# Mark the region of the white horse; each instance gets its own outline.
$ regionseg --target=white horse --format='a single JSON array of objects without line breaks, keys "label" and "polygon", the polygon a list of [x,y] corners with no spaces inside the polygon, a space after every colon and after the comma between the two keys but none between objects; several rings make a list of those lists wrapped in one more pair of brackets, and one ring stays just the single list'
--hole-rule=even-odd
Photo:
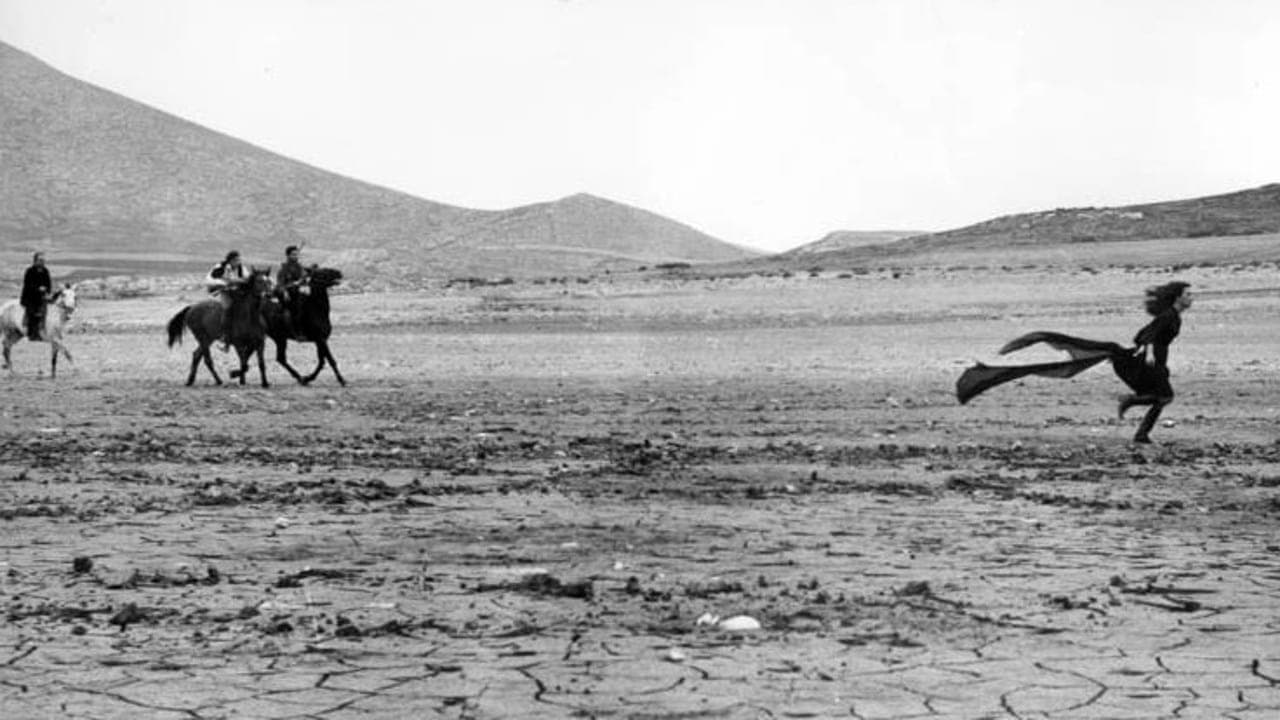
[{"label": "white horse", "polygon": [[[43,324],[41,341],[48,341],[52,347],[51,370],[51,378],[56,378],[56,369],[59,353],[63,354],[69,362],[73,360],[63,341],[63,332],[76,308],[76,297],[74,289],[69,285],[64,285],[61,289],[57,290],[50,299]],[[25,308],[20,305],[18,300],[11,300],[0,306],[0,333],[3,345],[3,369],[12,370],[10,355],[11,347],[25,337]]]}]

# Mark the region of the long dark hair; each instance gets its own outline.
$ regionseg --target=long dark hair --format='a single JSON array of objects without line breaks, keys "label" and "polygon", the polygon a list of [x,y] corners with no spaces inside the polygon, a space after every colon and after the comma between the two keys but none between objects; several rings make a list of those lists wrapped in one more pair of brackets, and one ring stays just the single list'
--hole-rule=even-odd
[{"label": "long dark hair", "polygon": [[1190,283],[1178,281],[1174,281],[1165,284],[1146,288],[1145,310],[1152,316],[1158,315],[1173,307],[1175,303],[1182,295],[1185,290],[1190,287]]}]

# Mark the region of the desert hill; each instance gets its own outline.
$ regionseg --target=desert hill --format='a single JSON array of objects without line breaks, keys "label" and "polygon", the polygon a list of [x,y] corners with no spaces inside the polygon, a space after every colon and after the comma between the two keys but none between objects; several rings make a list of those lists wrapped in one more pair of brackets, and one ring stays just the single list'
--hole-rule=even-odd
[{"label": "desert hill", "polygon": [[117,271],[156,273],[202,270],[231,247],[239,248],[250,261],[276,262],[286,244],[305,242],[311,259],[327,257],[357,263],[357,271],[415,276],[556,274],[633,267],[638,263],[727,261],[756,254],[652,213],[586,194],[507,210],[475,210],[431,201],[327,172],[206,128],[65,75],[19,49],[0,43],[0,251],[7,265],[24,264],[31,250],[44,249],[64,273],[70,265],[90,274]]},{"label": "desert hill", "polygon": [[1206,197],[1106,208],[1063,208],[1040,212],[1010,215],[961,228],[915,238],[903,244],[919,247],[955,246],[996,246],[1007,247],[1028,244],[1092,242],[1179,238],[1200,238],[1266,234],[1280,232],[1280,183],[1257,188]]},{"label": "desert hill", "polygon": [[519,268],[525,274],[556,274],[572,271],[592,272],[612,268],[633,269],[640,265],[681,262],[694,264],[753,257],[759,253],[719,241],[683,224],[648,211],[581,192],[552,202],[543,202],[492,213],[475,213],[450,224],[436,254],[449,259],[447,268],[435,258],[428,259],[441,270],[482,274],[504,269],[509,274],[508,258],[520,258]]},{"label": "desert hill", "polygon": [[1068,208],[1009,215],[948,231],[916,235],[888,242],[824,247],[821,240],[804,252],[791,252],[726,266],[740,268],[796,270],[820,266],[830,268],[884,265],[936,265],[959,264],[998,265],[1011,263],[1168,265],[1195,262],[1249,262],[1274,259],[1279,255],[1272,235],[1280,232],[1280,183],[1207,197],[1106,208]]}]

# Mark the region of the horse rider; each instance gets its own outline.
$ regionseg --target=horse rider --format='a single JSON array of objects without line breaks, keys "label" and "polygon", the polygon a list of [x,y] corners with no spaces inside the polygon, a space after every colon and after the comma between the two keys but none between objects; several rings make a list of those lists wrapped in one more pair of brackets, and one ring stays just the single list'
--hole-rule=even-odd
[{"label": "horse rider", "polygon": [[45,265],[43,252],[35,252],[32,264],[24,274],[20,303],[24,307],[28,339],[34,341],[39,340],[50,291],[52,284],[49,272]]},{"label": "horse rider", "polygon": [[285,249],[286,258],[277,271],[276,282],[277,290],[281,295],[286,311],[285,315],[289,334],[293,335],[297,326],[295,322],[299,315],[303,296],[307,295],[309,289],[307,282],[309,278],[308,270],[300,263],[300,248],[295,245],[290,245]]},{"label": "horse rider", "polygon": [[214,265],[205,279],[205,284],[211,294],[215,295],[223,308],[222,327],[222,351],[227,351],[230,344],[230,319],[229,315],[232,299],[228,290],[248,280],[248,274],[241,262],[240,252],[232,250],[225,256],[224,260]]}]

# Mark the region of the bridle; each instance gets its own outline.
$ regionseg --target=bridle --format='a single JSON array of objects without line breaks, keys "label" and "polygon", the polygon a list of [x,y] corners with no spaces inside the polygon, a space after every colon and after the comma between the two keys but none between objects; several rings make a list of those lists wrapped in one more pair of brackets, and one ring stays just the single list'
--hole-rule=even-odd
[{"label": "bridle", "polygon": [[[49,304],[60,309],[63,319],[69,318],[74,312],[76,308],[75,306],[74,295],[70,293],[67,289],[63,288],[58,290],[50,297]],[[69,302],[67,301],[68,295],[73,299]]]}]

